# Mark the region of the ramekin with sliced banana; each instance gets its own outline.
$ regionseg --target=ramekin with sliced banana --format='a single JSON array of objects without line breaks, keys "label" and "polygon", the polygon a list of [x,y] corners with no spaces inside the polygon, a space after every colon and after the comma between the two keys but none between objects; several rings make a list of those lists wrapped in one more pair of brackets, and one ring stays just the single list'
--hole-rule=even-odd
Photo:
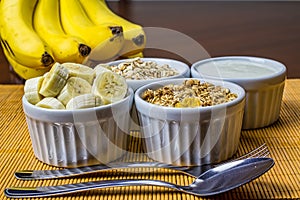
[{"label": "ramekin with sliced banana", "polygon": [[128,88],[126,81],[123,77],[107,69],[101,65],[94,69],[84,65],[75,63],[55,63],[49,72],[41,76],[26,80],[24,87],[25,96],[28,102],[39,107],[50,109],[66,109],[70,110],[87,108],[110,104],[125,98]]}]

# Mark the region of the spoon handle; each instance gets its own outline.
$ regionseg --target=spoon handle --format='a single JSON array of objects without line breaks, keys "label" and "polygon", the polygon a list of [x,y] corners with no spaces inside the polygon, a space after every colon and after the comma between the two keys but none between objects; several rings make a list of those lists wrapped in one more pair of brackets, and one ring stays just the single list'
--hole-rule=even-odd
[{"label": "spoon handle", "polygon": [[178,186],[171,183],[158,180],[146,180],[129,179],[125,180],[105,180],[89,182],[70,184],[55,186],[50,186],[38,187],[34,188],[20,187],[7,188],[3,191],[5,195],[10,198],[26,198],[45,197],[56,196],[74,193],[86,191],[90,190],[108,188],[112,187],[133,186],[139,186],[143,185],[150,186],[156,186],[165,187],[177,190],[182,191],[181,186]]}]

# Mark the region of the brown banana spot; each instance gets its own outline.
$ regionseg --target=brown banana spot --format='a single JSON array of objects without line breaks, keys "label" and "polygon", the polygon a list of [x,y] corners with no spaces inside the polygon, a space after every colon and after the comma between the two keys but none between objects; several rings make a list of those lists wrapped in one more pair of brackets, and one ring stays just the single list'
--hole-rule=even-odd
[{"label": "brown banana spot", "polygon": [[123,33],[123,27],[121,26],[111,26],[109,27],[113,35],[119,35]]},{"label": "brown banana spot", "polygon": [[142,34],[139,35],[131,40],[135,43],[133,44],[136,44],[138,46],[140,46],[144,44],[145,36]]},{"label": "brown banana spot", "polygon": [[89,55],[91,51],[91,48],[88,46],[84,44],[80,44],[78,48],[79,52],[81,56],[85,57]]},{"label": "brown banana spot", "polygon": [[47,67],[52,65],[54,62],[54,60],[51,55],[46,52],[42,55],[41,61],[43,65],[43,66]]}]

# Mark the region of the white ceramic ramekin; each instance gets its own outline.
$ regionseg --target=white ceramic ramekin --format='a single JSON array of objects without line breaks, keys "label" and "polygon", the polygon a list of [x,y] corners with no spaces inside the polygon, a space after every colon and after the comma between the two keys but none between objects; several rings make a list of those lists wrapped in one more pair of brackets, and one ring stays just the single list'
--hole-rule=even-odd
[{"label": "white ceramic ramekin", "polygon": [[225,160],[234,155],[238,147],[241,132],[242,120],[244,110],[245,98],[245,93],[244,89],[236,84],[224,81],[209,80],[205,81],[215,85],[219,85],[230,89],[234,93],[238,94],[238,98],[230,102],[225,103],[213,106],[190,108],[182,108],[166,107],[149,103],[141,98],[142,93],[148,89],[156,89],[164,85],[171,84],[176,84],[181,85],[185,79],[174,79],[155,82],[144,86],[138,89],[135,94],[135,100],[142,130],[142,135],[144,143],[143,147],[146,154],[151,158],[158,161],[171,164],[184,166],[199,165],[210,163],[216,163]]},{"label": "white ceramic ramekin", "polygon": [[53,110],[38,107],[31,104],[26,100],[25,96],[22,98],[23,108],[26,118],[35,156],[41,161],[50,165],[62,167],[72,167],[85,166],[103,163],[104,164],[120,158],[126,151],[129,144],[129,126],[130,112],[133,101],[133,90],[130,88],[126,97],[120,101],[112,104],[91,108],[75,110]]},{"label": "white ceramic ramekin", "polygon": [[[286,76],[286,68],[282,63],[269,59],[256,57],[242,56],[226,56],[224,57],[219,57],[202,60],[193,64],[191,68],[191,76],[206,79],[213,79],[233,82],[243,87],[246,92],[246,101],[245,112],[243,122],[243,129],[248,129],[261,128],[270,125],[276,121],[279,117],[282,99]],[[233,73],[232,74],[228,74],[221,69],[225,66],[225,62],[227,66],[232,65],[236,66],[228,71]]]}]

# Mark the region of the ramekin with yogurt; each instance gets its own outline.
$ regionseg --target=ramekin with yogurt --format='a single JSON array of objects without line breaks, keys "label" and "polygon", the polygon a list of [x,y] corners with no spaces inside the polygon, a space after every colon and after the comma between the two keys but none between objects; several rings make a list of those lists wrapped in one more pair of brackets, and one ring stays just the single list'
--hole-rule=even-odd
[{"label": "ramekin with yogurt", "polygon": [[248,129],[261,128],[273,124],[279,117],[282,99],[286,76],[286,69],[285,65],[277,61],[265,58],[245,56],[227,56],[223,57],[210,58],[196,62],[191,66],[191,76],[195,78],[214,79],[234,82],[234,83],[238,84],[244,88],[246,92],[246,102],[243,120],[243,129]]}]

